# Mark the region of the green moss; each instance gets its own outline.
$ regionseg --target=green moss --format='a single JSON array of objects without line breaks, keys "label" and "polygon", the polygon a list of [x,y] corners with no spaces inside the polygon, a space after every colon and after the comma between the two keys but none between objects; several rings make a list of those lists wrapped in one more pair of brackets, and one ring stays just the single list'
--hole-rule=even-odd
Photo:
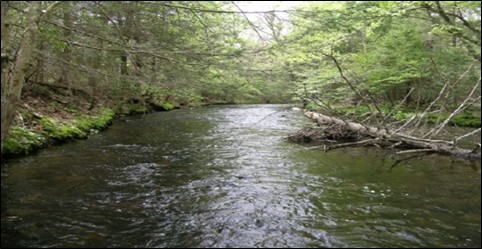
[{"label": "green moss", "polygon": [[[31,131],[25,128],[16,126],[11,129],[3,144],[3,154],[16,155],[23,155],[43,146],[50,143],[56,143],[77,138],[85,138],[89,133],[93,133],[104,129],[111,124],[116,113],[112,110],[107,108],[95,115],[85,115],[68,124],[65,124],[55,119],[28,112],[22,112],[25,121],[29,123],[38,123],[43,128],[39,131]],[[144,113],[148,111],[148,107],[137,104],[131,104],[128,109],[120,108],[116,110],[125,110],[124,114],[140,113]],[[166,102],[161,106],[166,110],[178,108],[174,104]],[[122,112],[117,113],[122,115]]]},{"label": "green moss", "polygon": [[69,125],[65,125],[54,119],[46,117],[41,117],[39,122],[43,125],[43,129],[42,133],[47,137],[59,141],[67,140],[75,138],[84,138],[87,134],[78,128],[74,126]]},{"label": "green moss", "polygon": [[139,104],[134,104],[130,103],[128,104],[119,104],[115,109],[115,113],[119,115],[120,115],[141,114],[149,112],[149,108],[147,106]]},{"label": "green moss", "polygon": [[[334,107],[337,111],[348,114],[364,115],[368,113],[370,113],[370,111],[368,107],[364,105],[360,105],[362,106],[342,106]],[[371,107],[373,112],[374,106],[373,108]]]},{"label": "green moss", "polygon": [[75,138],[84,138],[88,135],[87,134],[79,129],[78,127],[64,125],[59,127],[58,128],[54,133],[50,134],[50,137],[56,140],[62,141],[65,140],[69,140]]},{"label": "green moss", "polygon": [[11,129],[8,135],[3,144],[3,154],[27,154],[32,151],[44,145],[47,141],[46,137],[42,134],[36,133],[28,130],[22,127],[16,126],[11,128]]},{"label": "green moss", "polygon": [[100,113],[100,115],[85,117],[79,119],[73,122],[77,126],[77,128],[84,132],[90,132],[93,130],[102,130],[106,128],[110,123],[111,125],[112,120],[114,117],[115,113],[111,109],[107,108]]},{"label": "green moss", "polygon": [[176,108],[177,107],[173,104],[169,102],[164,102],[166,103],[161,104],[162,108],[164,108],[166,110],[171,110]]},{"label": "green moss", "polygon": [[128,114],[140,114],[149,112],[149,108],[147,106],[138,104],[132,104],[128,106]]}]

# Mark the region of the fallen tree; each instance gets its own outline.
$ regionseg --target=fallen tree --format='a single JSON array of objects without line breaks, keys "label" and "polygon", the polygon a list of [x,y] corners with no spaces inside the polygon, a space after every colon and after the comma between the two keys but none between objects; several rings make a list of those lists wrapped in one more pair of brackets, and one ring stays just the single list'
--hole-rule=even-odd
[{"label": "fallen tree", "polygon": [[410,89],[403,100],[388,113],[382,111],[376,97],[357,80],[361,77],[350,77],[346,75],[339,62],[332,53],[330,54],[323,53],[324,56],[333,62],[342,80],[348,86],[352,93],[369,112],[367,117],[363,115],[349,117],[333,108],[328,102],[321,98],[322,95],[308,94],[299,97],[305,102],[315,105],[327,115],[311,111],[305,110],[303,114],[322,128],[316,129],[309,128],[300,131],[288,139],[300,142],[309,142],[313,140],[322,141],[323,145],[310,148],[322,148],[326,151],[337,148],[353,146],[372,146],[402,149],[394,154],[401,155],[411,154],[410,158],[436,153],[474,160],[480,160],[481,156],[480,151],[481,145],[479,140],[472,148],[462,148],[458,146],[459,141],[479,133],[481,128],[476,129],[457,137],[453,137],[451,141],[441,140],[435,138],[450,122],[454,117],[474,105],[480,105],[481,98],[480,93],[481,80],[480,75],[477,81],[472,85],[465,98],[442,122],[437,121],[427,132],[427,118],[430,114],[443,112],[442,108],[447,106],[455,87],[474,69],[475,62],[469,66],[463,74],[455,80],[447,80],[434,99],[422,112],[400,121],[394,121],[391,117],[407,100],[413,92],[414,88]]},{"label": "fallen tree", "polygon": [[473,149],[465,149],[457,147],[457,142],[461,139],[480,132],[480,128],[476,130],[458,137],[451,141],[421,138],[398,132],[384,127],[380,128],[370,126],[357,122],[349,121],[339,118],[325,115],[310,111],[304,111],[304,115],[323,128],[314,131],[313,129],[303,130],[289,138],[292,140],[309,142],[313,138],[323,142],[329,142],[321,146],[311,147],[312,148],[318,148],[323,147],[325,151],[337,148],[355,146],[366,146],[368,145],[380,147],[397,148],[405,149],[395,153],[400,154],[425,153],[423,154],[437,153],[474,160],[480,159],[480,143],[477,143]]}]

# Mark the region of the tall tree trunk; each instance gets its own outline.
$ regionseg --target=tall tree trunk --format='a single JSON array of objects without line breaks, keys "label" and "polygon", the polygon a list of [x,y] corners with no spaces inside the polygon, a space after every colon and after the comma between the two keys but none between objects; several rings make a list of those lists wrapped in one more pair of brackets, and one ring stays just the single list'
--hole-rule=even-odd
[{"label": "tall tree trunk", "polygon": [[[62,60],[67,64],[71,62],[71,47],[68,41],[71,39],[71,33],[72,33],[70,29],[73,25],[73,20],[72,16],[70,12],[70,2],[66,2],[66,6],[63,13],[63,24],[66,28],[63,31],[62,35],[63,39],[66,44],[62,51],[61,56]],[[61,66],[61,74],[58,80],[61,86],[67,87],[69,94],[72,95],[72,91],[71,86],[72,85],[69,68],[66,64],[65,66]]]},{"label": "tall tree trunk", "polygon": [[[10,63],[4,63],[4,41],[6,46],[9,42],[8,34],[8,30],[3,30],[8,25],[7,20],[8,8],[4,11],[4,3],[2,2],[2,58],[1,107],[1,147],[3,152],[3,142],[9,130],[16,112],[16,108],[19,103],[24,81],[25,74],[28,68],[28,63],[31,59],[32,55],[32,51],[35,43],[35,38],[38,27],[38,23],[40,15],[40,6],[41,2],[35,1],[30,1],[28,9],[29,17],[25,32],[12,67],[9,67]],[[5,54],[6,58],[9,58],[10,54]]]},{"label": "tall tree trunk", "polygon": [[128,70],[127,63],[128,57],[127,52],[121,52],[120,58],[121,62],[120,67],[120,71],[121,77],[127,75],[128,75]]},{"label": "tall tree trunk", "polygon": [[[88,109],[89,111],[95,108],[98,103],[97,96],[98,98],[98,92],[97,94],[99,82],[99,75],[97,74],[91,74],[89,77],[88,84],[91,88],[91,99],[90,104]],[[94,68],[98,70],[101,66],[102,57],[103,53],[99,53],[97,54],[93,54],[91,58],[90,57],[91,64]],[[99,42],[99,48],[103,49],[103,42],[101,39]]]},{"label": "tall tree trunk", "polygon": [[[2,107],[2,121],[4,116],[3,114],[4,98],[3,92],[4,94],[7,90],[6,87],[7,77],[9,70],[9,64],[11,60],[11,56],[9,38],[8,36],[9,32],[9,24],[7,20],[7,17],[9,9],[9,2],[3,0],[1,3],[1,77]],[[2,130],[3,132],[3,125]]]},{"label": "tall tree trunk", "polygon": [[[45,56],[41,53],[39,54],[37,54],[37,65],[35,75],[35,82],[38,83],[44,83],[45,60],[46,60]],[[39,52],[40,50],[42,53],[45,48],[45,43],[43,40],[39,40],[37,43],[38,48]]]},{"label": "tall tree trunk", "polygon": [[9,24],[7,20],[7,17],[9,9],[9,2],[3,0],[1,3],[1,147],[1,151],[3,151],[3,142],[8,130],[10,122],[7,122],[7,109],[9,106],[7,100],[7,84],[9,72],[9,67],[11,59],[10,57],[11,55],[9,49],[9,36],[8,38],[9,30]]}]

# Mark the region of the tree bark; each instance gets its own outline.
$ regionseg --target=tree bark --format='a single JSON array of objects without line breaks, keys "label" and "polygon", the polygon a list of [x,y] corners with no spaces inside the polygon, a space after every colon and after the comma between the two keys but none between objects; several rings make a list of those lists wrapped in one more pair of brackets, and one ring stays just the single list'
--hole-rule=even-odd
[{"label": "tree bark", "polygon": [[[310,111],[305,111],[304,115],[319,125],[326,126],[336,126],[345,131],[347,131],[360,134],[360,137],[369,137],[370,142],[374,144],[378,142],[384,141],[396,146],[402,145],[406,148],[410,149],[408,153],[432,152],[471,159],[480,159],[480,153],[475,153],[477,151],[458,148],[453,142],[449,141],[428,139],[420,138],[401,133],[398,133],[392,130],[382,129],[365,125],[361,123],[343,120],[339,118],[333,117]],[[365,145],[368,143],[358,143],[346,143],[350,146],[355,145]],[[345,147],[343,145],[334,145],[333,148]],[[328,149],[332,149],[329,146]]]},{"label": "tree bark", "polygon": [[[28,63],[31,59],[36,33],[38,29],[38,23],[40,15],[40,2],[36,1],[30,1],[28,10],[29,16],[25,33],[18,49],[17,55],[13,64],[13,69],[8,61],[8,65],[4,65],[3,60],[3,43],[9,44],[8,35],[7,31],[2,30],[2,76],[1,111],[1,149],[3,152],[3,142],[8,132],[14,118],[16,112],[16,108],[19,103],[24,81],[25,74],[28,68]],[[8,13],[3,10],[4,5],[2,1],[2,28],[8,20],[7,18],[4,20]],[[10,58],[11,54],[6,54],[7,58]]]},{"label": "tree bark", "polygon": [[[62,50],[60,58],[69,65],[72,56],[71,53],[71,46],[69,42],[68,42],[71,38],[72,33],[70,29],[73,24],[73,20],[72,16],[70,12],[70,5],[71,3],[67,1],[66,4],[67,4],[63,12],[63,25],[68,28],[63,29],[63,39],[66,43]],[[72,97],[72,91],[71,87],[72,83],[71,80],[69,67],[61,66],[61,72],[60,76],[58,80],[59,84],[66,86],[68,90],[68,92]]]},{"label": "tree bark", "polygon": [[3,143],[8,133],[16,112],[16,109],[19,103],[25,79],[25,75],[32,57],[33,48],[35,45],[36,36],[38,29],[38,25],[40,18],[50,12],[55,7],[62,3],[59,1],[52,3],[41,13],[40,11],[41,1],[33,1],[29,2],[28,13],[28,19],[26,23],[22,38],[17,51],[14,54],[10,49],[9,22],[8,14],[9,8],[9,2],[1,2],[1,33],[2,37],[1,40],[2,44],[1,51],[1,127],[1,151],[3,151]]},{"label": "tree bark", "polygon": [[7,97],[7,92],[8,86],[7,82],[9,78],[9,69],[10,61],[9,40],[8,33],[9,35],[9,24],[7,19],[9,8],[9,2],[3,0],[1,3],[1,141],[0,150],[3,151],[3,142],[6,135],[8,131],[10,121],[7,120],[7,108],[9,107]]}]

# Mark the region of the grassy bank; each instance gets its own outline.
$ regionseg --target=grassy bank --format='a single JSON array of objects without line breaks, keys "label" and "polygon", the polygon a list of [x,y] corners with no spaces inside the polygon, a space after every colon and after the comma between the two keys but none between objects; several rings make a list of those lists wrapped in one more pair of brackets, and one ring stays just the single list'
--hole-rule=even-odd
[{"label": "grassy bank", "polygon": [[117,118],[122,119],[128,115],[149,113],[157,111],[166,111],[179,108],[183,106],[196,106],[218,104],[226,104],[226,101],[195,98],[183,96],[175,96],[150,89],[146,90],[140,94],[133,94],[128,98],[100,97],[93,100],[91,95],[83,90],[69,89],[65,87],[41,84],[27,86],[22,94],[21,104],[18,109],[16,117],[7,137],[3,143],[2,160],[13,157],[26,155],[32,153],[41,148],[78,139],[86,139],[91,135],[105,129]]},{"label": "grassy bank", "polygon": [[30,112],[22,114],[22,118],[25,123],[22,125],[18,124],[12,127],[8,136],[4,142],[3,147],[3,154],[7,156],[18,155],[24,155],[43,147],[54,144],[69,141],[73,139],[86,139],[91,133],[95,133],[106,128],[113,120],[115,114],[110,108],[106,108],[96,113],[90,113],[71,120],[50,117]]},{"label": "grassy bank", "polygon": [[22,103],[17,113],[14,123],[10,129],[9,133],[3,144],[2,159],[29,154],[37,150],[51,145],[63,143],[77,139],[86,139],[91,135],[105,129],[112,123],[115,118],[135,114],[175,109],[180,107],[178,105],[168,102],[156,103],[144,99],[124,101],[120,100],[104,99],[99,100],[95,107],[91,107],[91,100],[88,96],[81,92],[71,91],[64,89],[53,88],[48,86],[36,86],[29,89],[22,95]]}]

